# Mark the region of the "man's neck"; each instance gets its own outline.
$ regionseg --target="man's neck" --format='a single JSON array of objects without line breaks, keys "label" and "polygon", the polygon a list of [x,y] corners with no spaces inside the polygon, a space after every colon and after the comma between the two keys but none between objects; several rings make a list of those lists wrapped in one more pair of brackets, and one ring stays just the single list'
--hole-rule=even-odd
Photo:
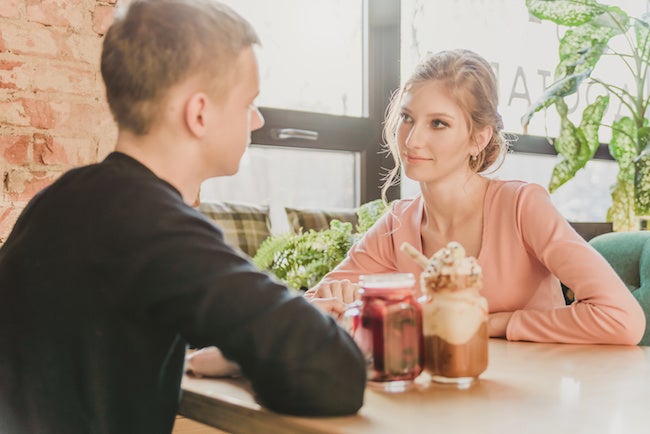
[{"label": "man's neck", "polygon": [[193,204],[198,196],[200,185],[203,180],[200,175],[201,171],[198,163],[198,159],[191,145],[185,147],[180,141],[170,140],[169,134],[158,138],[156,134],[150,134],[139,136],[127,131],[119,131],[115,150],[133,158],[151,170],[155,175],[171,184],[181,193],[184,201],[189,205]]}]

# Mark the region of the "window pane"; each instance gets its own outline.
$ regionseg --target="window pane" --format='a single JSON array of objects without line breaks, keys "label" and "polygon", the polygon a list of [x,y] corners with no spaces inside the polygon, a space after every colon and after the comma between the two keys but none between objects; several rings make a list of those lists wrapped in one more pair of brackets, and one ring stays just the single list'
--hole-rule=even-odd
[{"label": "window pane", "polygon": [[273,232],[278,233],[290,231],[283,207],[316,208],[352,208],[358,206],[359,154],[347,152],[308,150],[251,145],[247,150],[242,159],[238,173],[234,176],[209,179],[201,187],[201,201],[221,200],[270,205]]},{"label": "window pane", "polygon": [[[415,65],[426,53],[455,48],[466,48],[477,52],[491,63],[499,81],[499,110],[503,117],[506,131],[517,134],[523,133],[520,121],[528,106],[536,100],[553,80],[553,70],[558,61],[558,42],[562,32],[551,22],[541,22],[528,14],[524,1],[498,0],[459,0],[452,2],[432,2],[424,0],[402,0],[401,46],[402,50],[402,80],[411,73]],[[575,221],[604,221],[611,202],[610,189],[616,179],[618,167],[614,161],[592,160],[569,181],[552,194],[552,201],[567,219]],[[493,176],[503,179],[519,179],[547,186],[557,158],[552,156],[511,153],[506,158],[504,166]],[[613,56],[602,59],[592,76],[609,80],[613,77],[623,86],[634,89],[631,77],[619,60]],[[528,128],[528,134],[555,137],[559,130],[559,122],[554,107],[545,112],[536,114]],[[583,108],[603,91],[596,85],[582,88],[572,99],[569,118],[578,125]],[[607,4],[618,5],[633,16],[640,17],[649,9],[647,0],[609,0]],[[625,114],[617,101],[612,100],[603,122],[609,125],[618,115]],[[402,196],[411,196],[418,191],[416,183],[405,179],[402,185]],[[611,135],[607,128],[601,128],[600,142],[608,142]]]},{"label": "window pane", "polygon": [[[506,130],[513,133],[522,133],[520,119],[529,105],[539,98],[546,87],[552,83],[554,68],[558,61],[558,43],[561,32],[555,24],[530,17],[523,1],[501,0],[458,0],[451,2],[416,0],[402,0],[402,77],[408,75],[413,69],[418,60],[429,51],[434,52],[446,49],[465,48],[475,51],[492,63],[499,80],[500,111],[503,117]],[[621,86],[635,89],[632,77],[622,62],[614,56],[604,56],[591,76],[610,80],[613,76]],[[554,107],[545,113],[536,114],[529,127],[527,134],[556,137],[559,130],[559,122]],[[581,88],[578,94],[569,98],[570,117],[574,123],[579,124],[582,109],[604,91],[597,85]],[[648,7],[647,0],[609,0],[607,4],[618,5],[633,16],[641,17]],[[625,111],[617,101],[612,101],[603,123],[608,124],[619,114]],[[628,42],[621,36],[612,40],[615,50]],[[607,128],[601,128],[601,142],[609,142],[610,133]]]},{"label": "window pane", "polygon": [[[584,170],[579,170],[574,178],[562,186],[551,195],[551,199],[562,215],[570,221],[589,222],[605,221],[607,211],[611,204],[610,187],[615,183],[618,170],[618,166],[614,161],[606,160],[590,160]],[[520,154],[508,154],[504,164],[493,177],[503,179],[518,179],[537,183],[546,187],[550,179],[553,167],[559,161],[553,156],[544,156],[519,153]]]},{"label": "window pane", "polygon": [[261,82],[261,93],[257,101],[260,106],[361,117],[365,114],[363,99],[364,92],[363,49],[363,0],[323,0],[315,1],[293,0],[226,0],[225,2],[251,22],[259,34],[262,44],[259,54]]}]

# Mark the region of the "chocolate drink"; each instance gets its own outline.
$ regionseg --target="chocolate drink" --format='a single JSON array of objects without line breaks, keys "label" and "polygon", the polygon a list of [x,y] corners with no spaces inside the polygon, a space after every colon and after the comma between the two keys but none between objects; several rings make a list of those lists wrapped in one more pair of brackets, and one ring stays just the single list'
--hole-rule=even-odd
[{"label": "chocolate drink", "polygon": [[488,360],[488,340],[487,323],[483,322],[477,331],[466,343],[460,344],[453,344],[448,342],[436,335],[424,336],[425,343],[424,346],[425,352],[424,359],[425,369],[432,375],[451,378],[473,377],[477,377],[487,368]]}]

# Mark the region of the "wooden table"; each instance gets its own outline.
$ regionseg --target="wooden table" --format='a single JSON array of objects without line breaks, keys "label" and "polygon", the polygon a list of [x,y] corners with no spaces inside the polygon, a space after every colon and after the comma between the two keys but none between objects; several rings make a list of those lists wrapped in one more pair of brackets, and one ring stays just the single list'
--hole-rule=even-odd
[{"label": "wooden table", "polygon": [[491,339],[489,353],[489,366],[478,382],[466,390],[435,384],[395,395],[367,388],[363,407],[356,416],[328,418],[309,418],[284,416],[266,410],[255,402],[248,386],[244,380],[200,379],[185,377],[182,384],[183,392],[180,414],[233,433],[416,433],[519,433],[623,434],[650,433],[650,347],[634,347],[526,343]]}]

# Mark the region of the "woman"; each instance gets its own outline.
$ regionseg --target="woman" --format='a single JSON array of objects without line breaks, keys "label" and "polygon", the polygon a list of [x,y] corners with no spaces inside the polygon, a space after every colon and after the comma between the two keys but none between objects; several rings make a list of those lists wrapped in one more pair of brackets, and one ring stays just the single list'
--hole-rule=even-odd
[{"label": "woman", "polygon": [[[497,111],[498,99],[496,78],[489,64],[475,53],[465,50],[452,50],[430,55],[417,66],[412,76],[394,96],[389,106],[384,132],[385,138],[397,165],[384,186],[384,193],[401,166],[405,175],[419,183],[421,192],[416,198],[396,201],[390,211],[351,250],[347,258],[305,296],[320,298],[336,297],[348,303],[355,297],[356,283],[361,274],[396,272],[412,272],[418,277],[422,270],[411,258],[400,250],[401,243],[408,242],[428,257],[451,241],[461,242],[470,256],[475,256],[483,270],[483,294],[490,306],[489,334],[494,337],[543,342],[637,344],[645,329],[645,316],[640,306],[607,262],[579,236],[553,206],[545,189],[538,185],[517,181],[492,180],[481,174],[504,156],[507,146],[500,116]],[[576,302],[566,307],[559,280],[574,290]]]}]

